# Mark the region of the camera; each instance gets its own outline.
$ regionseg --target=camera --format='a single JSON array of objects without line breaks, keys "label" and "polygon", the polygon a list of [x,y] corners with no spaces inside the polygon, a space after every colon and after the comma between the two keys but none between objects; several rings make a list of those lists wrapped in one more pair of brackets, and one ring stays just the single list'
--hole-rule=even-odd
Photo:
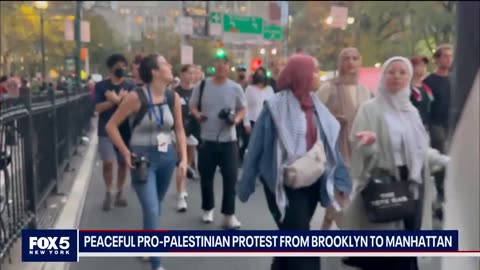
[{"label": "camera", "polygon": [[226,122],[226,123],[230,125],[234,125],[235,123],[235,112],[229,108],[223,108],[219,113],[218,117]]},{"label": "camera", "polygon": [[132,169],[132,181],[139,183],[146,183],[148,179],[148,169],[150,165],[150,162],[147,156],[139,156],[135,154],[132,154],[131,158],[134,169]]}]

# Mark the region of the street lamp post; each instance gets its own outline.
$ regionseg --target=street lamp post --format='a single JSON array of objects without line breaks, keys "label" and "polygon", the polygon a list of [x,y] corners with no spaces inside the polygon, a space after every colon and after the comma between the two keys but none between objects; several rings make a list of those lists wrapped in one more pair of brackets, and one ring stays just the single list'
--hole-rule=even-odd
[{"label": "street lamp post", "polygon": [[40,12],[40,32],[41,58],[41,69],[43,81],[43,84],[45,87],[46,83],[46,68],[45,53],[44,26],[44,12],[48,7],[48,1],[34,1],[34,5]]}]

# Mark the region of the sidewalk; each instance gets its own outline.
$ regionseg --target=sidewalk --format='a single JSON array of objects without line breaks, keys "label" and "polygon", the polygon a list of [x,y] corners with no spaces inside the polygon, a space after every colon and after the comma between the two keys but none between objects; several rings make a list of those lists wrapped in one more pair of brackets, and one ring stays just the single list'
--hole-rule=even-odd
[{"label": "sidewalk", "polygon": [[[86,136],[90,139],[77,147],[77,154],[71,157],[69,161],[70,166],[70,170],[62,172],[58,190],[59,194],[52,193],[46,198],[45,205],[39,208],[37,214],[37,225],[42,229],[77,228],[80,219],[83,207],[83,201],[88,189],[88,181],[91,177],[92,168],[95,158],[97,150],[96,123],[96,118],[92,118],[92,128]],[[65,266],[58,263],[52,265],[48,263],[25,263],[21,262],[21,237],[14,244],[10,251],[11,264],[7,256],[0,268],[4,270],[52,270],[59,266]],[[0,177],[0,188],[4,189],[4,179]]]}]

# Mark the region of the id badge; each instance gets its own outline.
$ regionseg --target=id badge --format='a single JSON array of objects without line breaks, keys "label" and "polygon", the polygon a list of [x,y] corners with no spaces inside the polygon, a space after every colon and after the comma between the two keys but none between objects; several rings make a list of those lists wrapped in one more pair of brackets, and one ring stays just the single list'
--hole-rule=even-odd
[{"label": "id badge", "polygon": [[181,101],[181,105],[187,105],[187,103],[185,99],[183,98],[181,98],[180,101]]},{"label": "id badge", "polygon": [[162,133],[160,133],[157,137],[158,151],[164,153],[168,151],[168,147],[171,142],[171,138],[170,134]]}]

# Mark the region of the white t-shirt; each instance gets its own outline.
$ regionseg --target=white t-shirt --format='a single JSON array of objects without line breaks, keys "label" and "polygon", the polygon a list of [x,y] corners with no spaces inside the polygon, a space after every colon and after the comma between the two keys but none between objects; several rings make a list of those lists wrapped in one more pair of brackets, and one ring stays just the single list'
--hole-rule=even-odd
[{"label": "white t-shirt", "polygon": [[262,89],[254,85],[249,85],[246,89],[246,94],[247,108],[246,115],[244,118],[244,126],[250,126],[250,121],[255,122],[259,116],[262,110],[264,102],[275,95],[273,90],[271,86],[267,86]]}]

